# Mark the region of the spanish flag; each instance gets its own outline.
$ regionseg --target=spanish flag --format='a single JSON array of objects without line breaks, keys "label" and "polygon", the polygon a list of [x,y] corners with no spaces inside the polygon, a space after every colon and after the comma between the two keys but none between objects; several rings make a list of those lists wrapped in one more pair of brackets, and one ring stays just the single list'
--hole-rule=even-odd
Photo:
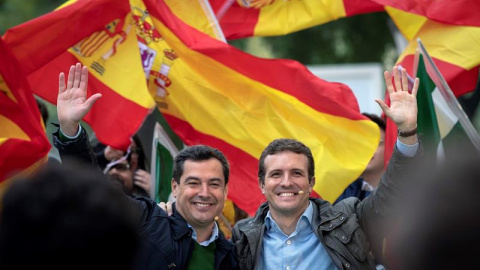
[{"label": "spanish flag", "polygon": [[[376,125],[361,115],[354,95],[347,86],[322,80],[310,73],[304,66],[295,61],[260,59],[244,53],[191,27],[175,16],[163,1],[153,0],[131,0],[133,15],[142,18],[141,24],[150,31],[142,31],[138,33],[143,41],[145,50],[154,57],[148,81],[150,92],[154,96],[158,107],[173,129],[187,145],[206,144],[220,149],[229,158],[231,165],[229,188],[229,198],[240,207],[252,215],[264,199],[258,185],[258,158],[265,147],[276,138],[294,138],[302,141],[312,149],[316,163],[316,178],[315,193],[333,202],[345,188],[361,174],[377,147],[380,133]],[[158,33],[161,37],[155,41],[152,37]]]},{"label": "spanish flag", "polygon": [[345,17],[374,12],[383,11],[383,6],[376,3],[370,0],[291,0],[287,1],[281,0],[210,0],[210,4],[219,19],[220,25],[227,39],[231,39],[242,38],[252,36],[270,36],[283,35],[326,23]]},{"label": "spanish flag", "polygon": [[140,57],[136,31],[138,20],[132,14],[128,1],[106,0],[93,1],[80,0],[68,2],[57,10],[8,30],[3,38],[22,64],[35,93],[55,105],[58,92],[58,74],[78,62],[89,67],[89,76],[88,95],[99,92],[103,96],[83,119],[93,128],[99,141],[118,149],[126,149],[130,144],[130,137],[138,130],[147,114],[155,105],[147,89],[144,67],[148,65],[148,59]]},{"label": "spanish flag", "polygon": [[0,151],[0,195],[2,195],[13,177],[19,174],[28,174],[34,171],[47,160],[47,156],[51,146],[46,136],[44,125],[36,102],[19,64],[9,49],[0,38]]}]

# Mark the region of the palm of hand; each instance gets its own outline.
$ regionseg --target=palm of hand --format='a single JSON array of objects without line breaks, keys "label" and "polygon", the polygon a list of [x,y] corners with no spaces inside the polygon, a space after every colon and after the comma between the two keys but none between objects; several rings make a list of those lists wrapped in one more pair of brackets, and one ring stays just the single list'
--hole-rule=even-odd
[{"label": "palm of hand", "polygon": [[412,95],[406,91],[398,91],[390,94],[390,109],[388,115],[397,125],[401,125],[403,123],[416,123],[417,117],[417,109],[416,98]]},{"label": "palm of hand", "polygon": [[62,115],[71,120],[79,122],[83,117],[87,113],[88,109],[85,105],[86,97],[86,92],[78,88],[67,89],[57,97],[57,110],[61,110],[63,113]]}]

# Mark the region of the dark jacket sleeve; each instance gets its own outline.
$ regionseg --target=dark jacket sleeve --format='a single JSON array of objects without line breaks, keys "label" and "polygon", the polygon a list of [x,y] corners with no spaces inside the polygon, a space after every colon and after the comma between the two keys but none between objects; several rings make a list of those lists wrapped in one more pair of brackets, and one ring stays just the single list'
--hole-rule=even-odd
[{"label": "dark jacket sleeve", "polygon": [[83,127],[78,138],[71,140],[66,140],[64,141],[60,139],[59,129],[52,134],[53,144],[58,150],[63,164],[70,163],[74,162],[81,163],[96,169],[100,170],[97,163],[93,149],[89,141],[88,135]]},{"label": "dark jacket sleeve", "polygon": [[395,224],[399,211],[399,207],[407,198],[408,194],[408,190],[415,187],[418,183],[412,183],[413,175],[416,171],[416,164],[419,164],[422,156],[422,146],[420,141],[420,147],[416,156],[412,157],[408,157],[401,154],[398,150],[396,146],[388,165],[386,172],[382,176],[378,189],[368,197],[361,202],[357,204],[356,212],[363,230],[370,241],[375,240],[379,238],[383,239]]}]

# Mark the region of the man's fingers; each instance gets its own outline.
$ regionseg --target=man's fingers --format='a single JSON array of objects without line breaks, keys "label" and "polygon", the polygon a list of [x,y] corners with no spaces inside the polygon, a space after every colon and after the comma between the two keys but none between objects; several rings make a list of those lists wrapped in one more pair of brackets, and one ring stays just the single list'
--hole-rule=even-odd
[{"label": "man's fingers", "polygon": [[405,68],[402,68],[401,73],[402,77],[401,75],[402,89],[404,91],[408,91],[409,87],[408,89],[408,75]]},{"label": "man's fingers", "polygon": [[90,97],[85,101],[85,105],[87,109],[87,111],[90,111],[91,108],[96,101],[102,97],[102,94],[98,93],[95,94]]},{"label": "man's fingers", "polygon": [[393,93],[394,91],[393,85],[392,84],[392,80],[390,72],[386,71],[385,70],[384,75],[385,81],[387,90],[389,94]]},{"label": "man's fingers", "polygon": [[394,66],[393,68],[393,72],[394,80],[395,91],[402,91],[401,79],[401,75],[398,66]]},{"label": "man's fingers", "polygon": [[375,99],[375,101],[381,108],[384,113],[388,116],[389,114],[389,107],[385,104],[383,100],[379,99]]},{"label": "man's fingers", "polygon": [[87,90],[88,80],[88,68],[85,66],[84,65],[81,71],[81,77],[80,84],[79,86],[82,91],[86,91]]},{"label": "man's fingers", "polygon": [[168,217],[169,216],[171,216],[173,212],[172,202],[166,202],[168,203],[162,202],[161,202],[157,205],[166,212],[167,212]]},{"label": "man's fingers", "polygon": [[167,212],[168,216],[171,216],[173,213],[173,203],[169,201],[169,202],[166,203]]},{"label": "man's fingers", "polygon": [[69,72],[67,80],[67,89],[71,89],[73,86],[74,77],[75,71],[75,66],[72,65],[69,70]]},{"label": "man's fingers", "polygon": [[82,69],[82,67],[80,63],[77,63],[75,67],[75,78],[74,76],[73,86],[74,88],[78,88],[80,85]]},{"label": "man's fingers", "polygon": [[65,76],[63,72],[62,71],[59,75],[59,94],[63,93],[66,89],[65,82]]},{"label": "man's fingers", "polygon": [[414,84],[412,90],[412,95],[416,97],[418,92],[419,82],[419,78],[416,78],[414,82]]}]

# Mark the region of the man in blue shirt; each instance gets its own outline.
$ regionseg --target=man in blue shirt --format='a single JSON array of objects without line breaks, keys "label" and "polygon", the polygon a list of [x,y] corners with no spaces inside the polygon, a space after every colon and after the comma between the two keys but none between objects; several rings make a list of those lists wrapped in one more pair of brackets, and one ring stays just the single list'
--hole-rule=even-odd
[{"label": "man in blue shirt", "polygon": [[417,109],[416,96],[418,88],[418,79],[416,79],[411,94],[408,90],[407,74],[404,68],[401,72],[394,66],[394,84],[392,84],[391,73],[385,71],[385,79],[391,102],[390,108],[382,100],[376,100],[386,115],[393,120],[399,130],[396,148],[386,172],[376,193],[361,201],[356,198],[346,199],[334,206],[324,200],[309,198],[315,182],[313,157],[310,149],[301,142],[291,139],[277,139],[270,143],[263,152],[259,160],[259,185],[267,200],[259,209],[253,218],[243,220],[236,224],[233,234],[233,240],[236,245],[241,270],[242,269],[376,269],[370,254],[368,241],[379,234],[385,234],[394,218],[392,208],[402,186],[407,184],[407,173],[417,157],[419,142],[416,135],[417,119]]}]

